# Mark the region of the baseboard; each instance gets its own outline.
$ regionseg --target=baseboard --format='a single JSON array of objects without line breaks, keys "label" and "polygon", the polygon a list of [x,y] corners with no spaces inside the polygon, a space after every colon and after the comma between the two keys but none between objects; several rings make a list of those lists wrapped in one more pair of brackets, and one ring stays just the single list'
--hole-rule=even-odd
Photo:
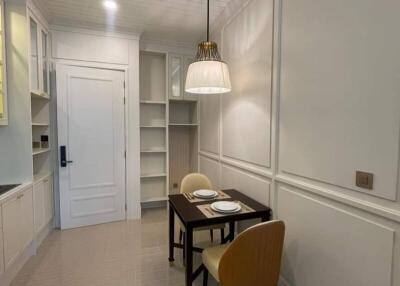
[{"label": "baseboard", "polygon": [[34,253],[35,251],[35,244],[33,240],[22,252],[16,260],[7,270],[4,274],[0,275],[0,285],[5,286],[6,286],[10,285],[13,280],[25,264]]}]

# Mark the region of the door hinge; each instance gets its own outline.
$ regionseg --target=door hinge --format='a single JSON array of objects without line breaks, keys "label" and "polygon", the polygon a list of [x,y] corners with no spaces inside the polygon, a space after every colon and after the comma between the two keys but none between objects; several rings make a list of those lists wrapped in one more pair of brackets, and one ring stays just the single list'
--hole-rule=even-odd
[{"label": "door hinge", "polygon": [[125,211],[127,211],[127,204],[125,204]]},{"label": "door hinge", "polygon": [[126,87],[126,82],[124,80],[123,85],[124,90]]},{"label": "door hinge", "polygon": [[124,156],[126,160],[127,154],[127,153],[128,152],[124,151]]}]

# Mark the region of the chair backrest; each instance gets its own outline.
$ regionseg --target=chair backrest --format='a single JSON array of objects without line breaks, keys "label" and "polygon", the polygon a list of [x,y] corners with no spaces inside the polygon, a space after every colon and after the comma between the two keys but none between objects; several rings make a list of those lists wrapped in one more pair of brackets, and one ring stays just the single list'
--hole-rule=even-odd
[{"label": "chair backrest", "polygon": [[199,173],[193,173],[186,175],[181,182],[180,193],[187,193],[192,192],[196,190],[203,189],[212,189],[212,185],[210,181],[207,176],[204,175]]},{"label": "chair backrest", "polygon": [[219,264],[218,276],[222,286],[237,286],[250,285],[255,286],[259,285],[266,286],[276,286],[278,282],[280,270],[285,230],[285,224],[281,221],[269,221],[271,222],[262,223],[252,227],[241,233],[231,244],[223,255]]}]

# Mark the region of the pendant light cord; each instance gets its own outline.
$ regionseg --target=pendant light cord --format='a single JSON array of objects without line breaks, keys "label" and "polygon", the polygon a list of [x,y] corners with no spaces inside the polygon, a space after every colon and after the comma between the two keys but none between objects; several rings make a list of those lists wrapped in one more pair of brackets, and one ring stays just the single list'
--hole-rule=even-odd
[{"label": "pendant light cord", "polygon": [[207,0],[207,42],[209,42],[209,0]]}]

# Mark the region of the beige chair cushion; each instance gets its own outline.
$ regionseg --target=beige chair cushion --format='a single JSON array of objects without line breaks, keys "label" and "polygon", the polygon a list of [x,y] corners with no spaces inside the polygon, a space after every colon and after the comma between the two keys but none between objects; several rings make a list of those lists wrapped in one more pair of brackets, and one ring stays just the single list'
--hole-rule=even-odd
[{"label": "beige chair cushion", "polygon": [[229,244],[223,244],[225,245],[221,245],[214,247],[208,248],[203,251],[202,256],[203,263],[208,270],[217,281],[219,281],[218,270],[219,263],[221,259],[222,256],[227,248],[228,248]]}]

